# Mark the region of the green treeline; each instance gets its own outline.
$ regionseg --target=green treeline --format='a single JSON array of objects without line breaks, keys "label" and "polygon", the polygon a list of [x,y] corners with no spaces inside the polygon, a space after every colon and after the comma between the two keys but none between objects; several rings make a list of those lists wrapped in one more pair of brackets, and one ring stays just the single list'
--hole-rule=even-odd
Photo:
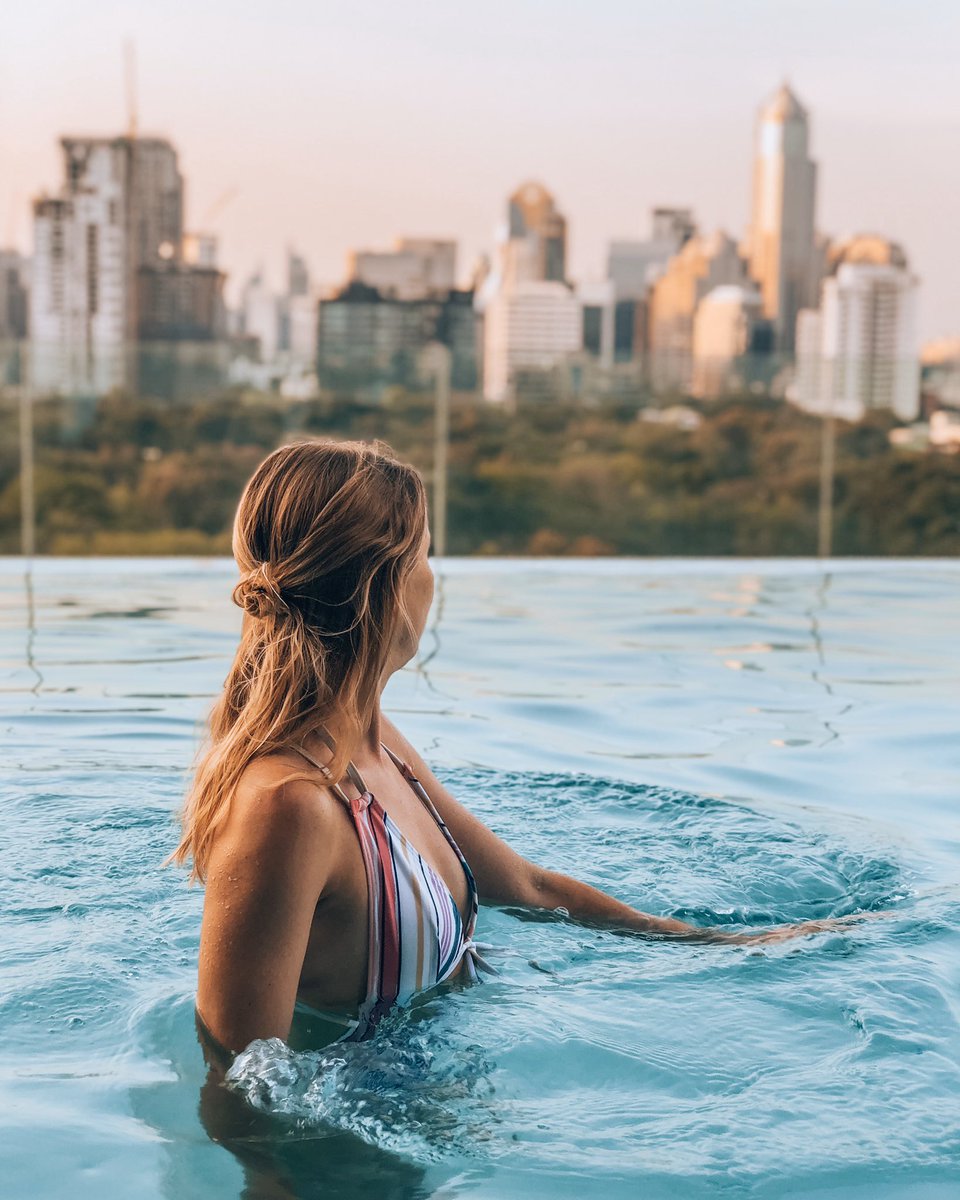
[{"label": "green treeline", "polygon": [[[447,553],[458,555],[815,555],[821,423],[787,404],[748,397],[701,406],[702,424],[689,431],[640,419],[634,407],[523,406],[515,413],[484,403],[454,404],[450,416]],[[430,480],[433,450],[433,405],[423,398],[400,393],[376,408],[345,400],[281,401],[273,397],[226,394],[189,409],[115,396],[85,411],[61,402],[40,402],[35,411],[37,548],[43,554],[230,554],[230,526],[242,487],[259,461],[276,445],[299,436],[383,438]],[[834,550],[839,555],[960,555],[960,456],[892,448],[886,435],[894,419],[876,412],[860,425],[837,424]],[[18,553],[20,530],[19,457],[16,412],[8,406],[0,412],[0,553]]]}]

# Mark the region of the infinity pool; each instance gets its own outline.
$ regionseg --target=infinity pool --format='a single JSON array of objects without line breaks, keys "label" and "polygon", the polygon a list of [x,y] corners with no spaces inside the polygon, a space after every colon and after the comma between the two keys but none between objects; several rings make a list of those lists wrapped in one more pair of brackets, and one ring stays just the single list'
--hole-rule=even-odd
[{"label": "infinity pool", "polygon": [[[0,889],[5,928],[2,967],[2,1196],[20,1198],[262,1197],[654,1200],[724,1196],[936,1200],[960,1196],[960,736],[960,563],[934,562],[434,560],[438,589],[418,661],[390,680],[384,707],[460,799],[528,859],[578,877],[641,909],[701,923],[754,926],[863,910],[893,910],[894,917],[763,948],[662,944],[524,909],[482,906],[476,937],[500,947],[501,974],[390,1016],[372,1041],[300,1053],[257,1042],[236,1062],[229,1088],[209,1084],[192,1017],[202,892],[160,861],[176,843],[174,819],[206,712],[224,676],[240,629],[230,561],[39,560],[32,569],[0,559],[0,726],[3,730]],[[220,1141],[223,1105],[249,1113],[249,1128],[227,1146]]]}]

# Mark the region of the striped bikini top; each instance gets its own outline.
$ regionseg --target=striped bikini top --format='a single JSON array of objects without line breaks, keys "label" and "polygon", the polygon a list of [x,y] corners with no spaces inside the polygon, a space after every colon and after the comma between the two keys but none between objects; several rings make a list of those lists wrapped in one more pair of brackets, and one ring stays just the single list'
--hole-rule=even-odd
[{"label": "striped bikini top", "polygon": [[[471,982],[479,981],[478,967],[500,974],[478,951],[497,948],[474,939],[479,903],[476,883],[469,865],[427,793],[409,766],[381,742],[382,746],[435,819],[462,864],[468,882],[468,916],[465,929],[460,910],[443,878],[427,863],[368,788],[351,761],[346,770],[362,794],[348,798],[336,782],[329,785],[348,808],[359,836],[368,887],[369,919],[367,993],[356,1017],[340,1011],[316,1009],[299,1000],[295,1008],[344,1026],[346,1030],[336,1041],[366,1041],[384,1014],[394,1006],[405,1006],[414,996],[445,981],[467,955],[466,978]],[[329,770],[299,746],[294,748],[330,780]]]}]

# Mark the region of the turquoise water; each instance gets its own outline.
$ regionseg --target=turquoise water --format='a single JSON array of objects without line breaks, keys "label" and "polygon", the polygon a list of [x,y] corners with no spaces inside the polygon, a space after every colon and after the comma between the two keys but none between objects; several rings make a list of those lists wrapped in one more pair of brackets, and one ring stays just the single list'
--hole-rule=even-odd
[{"label": "turquoise water", "polygon": [[39,561],[28,579],[18,561],[0,561],[0,722],[3,732],[0,898],[4,915],[0,1180],[4,1197],[418,1197],[693,1198],[721,1196],[939,1199],[960,1195],[960,845],[956,815],[960,766],[960,563],[828,563],[769,561],[435,561],[438,589],[419,660],[390,680],[384,707],[462,801],[527,858],[588,882],[641,909],[704,923],[757,925],[866,910],[893,909],[893,918],[762,948],[661,944],[524,909],[482,906],[476,937],[503,947],[500,975],[389,1017],[373,1041],[303,1053],[259,1042],[237,1061],[229,1088],[208,1083],[192,1011],[202,892],[159,863],[176,841],[173,820],[204,715],[224,676],[240,625],[229,598],[233,564],[222,561]]}]

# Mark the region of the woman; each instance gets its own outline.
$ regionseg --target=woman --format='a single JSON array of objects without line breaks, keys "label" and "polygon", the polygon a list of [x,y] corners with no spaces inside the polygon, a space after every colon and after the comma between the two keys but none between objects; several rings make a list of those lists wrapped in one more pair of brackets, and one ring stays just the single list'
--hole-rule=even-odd
[{"label": "woman", "polygon": [[384,442],[317,440],[286,445],[267,457],[246,486],[236,516],[232,548],[242,576],[232,595],[245,612],[241,641],[211,721],[211,743],[199,766],[183,814],[183,839],[168,861],[192,860],[192,878],[206,882],[196,1007],[199,1026],[229,1055],[258,1038],[290,1038],[295,1012],[326,1025],[328,1041],[368,1038],[385,1012],[448,980],[478,981],[480,971],[495,971],[473,938],[479,901],[565,911],[569,918],[652,936],[721,942],[768,941],[829,928],[843,920],[813,921],[754,934],[727,933],[645,914],[574,878],[537,866],[514,851],[453,798],[414,748],[381,710],[381,693],[390,676],[415,656],[433,596],[425,488],[416,470],[397,461]]}]

